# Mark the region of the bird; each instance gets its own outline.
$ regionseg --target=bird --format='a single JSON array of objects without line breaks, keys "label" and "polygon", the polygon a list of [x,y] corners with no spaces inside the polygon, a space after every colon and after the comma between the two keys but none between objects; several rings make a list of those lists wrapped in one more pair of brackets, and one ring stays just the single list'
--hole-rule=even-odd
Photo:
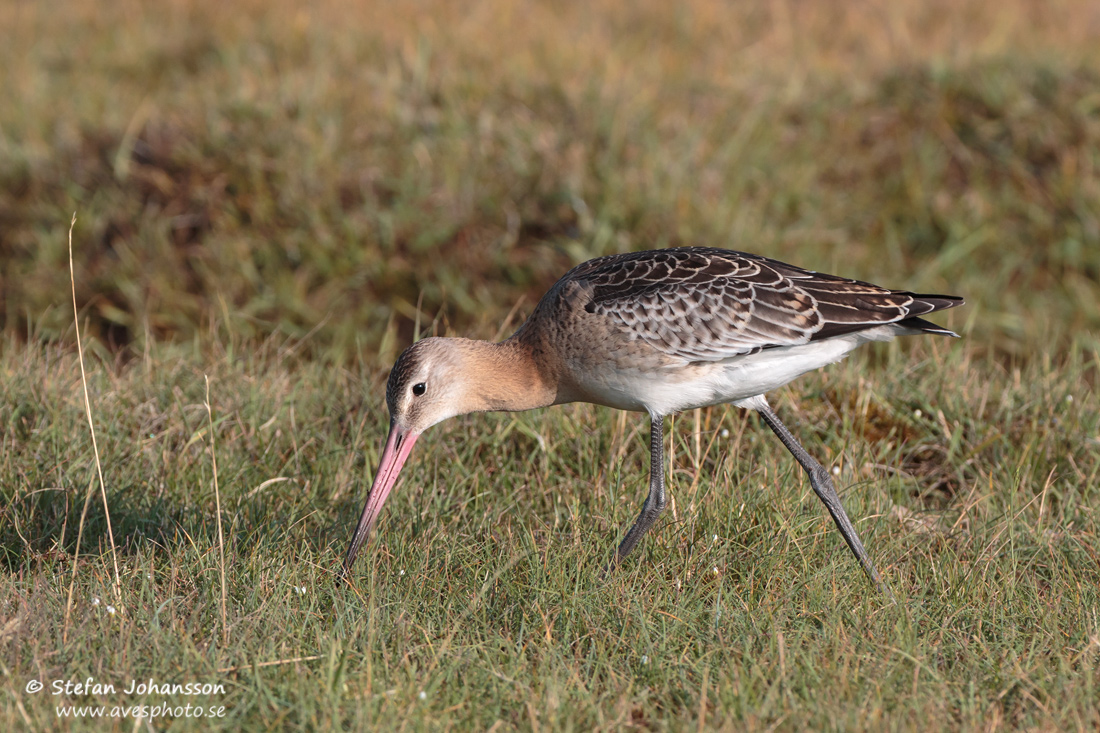
[{"label": "bird", "polygon": [[433,425],[462,414],[490,411],[520,411],[573,402],[586,402],[649,415],[650,476],[642,511],[626,532],[603,572],[619,566],[657,521],[667,503],[662,451],[664,417],[686,410],[724,404],[755,410],[801,466],[866,575],[892,597],[841,504],[829,472],[805,450],[769,405],[765,394],[804,374],[836,362],[862,344],[910,334],[958,335],[920,316],[964,304],[963,298],[946,295],[922,295],[804,269],[756,254],[710,247],[680,247],[600,256],[573,267],[553,285],[514,334],[499,343],[455,337],[425,337],[404,350],[393,365],[386,387],[389,431],[374,478],[339,575],[346,579],[418,438]]}]

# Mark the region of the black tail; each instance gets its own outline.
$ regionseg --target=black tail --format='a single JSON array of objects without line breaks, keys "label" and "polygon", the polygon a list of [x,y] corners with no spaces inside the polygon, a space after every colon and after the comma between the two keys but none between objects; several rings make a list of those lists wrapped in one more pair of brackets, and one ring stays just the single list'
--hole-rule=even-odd
[{"label": "black tail", "polygon": [[896,322],[896,325],[918,332],[925,333],[944,335],[958,338],[958,334],[929,321],[918,317],[909,318]]},{"label": "black tail", "polygon": [[925,295],[914,295],[914,301],[908,310],[914,315],[897,322],[897,325],[920,332],[958,337],[956,333],[917,316],[962,305],[966,302],[962,297],[942,295]]}]

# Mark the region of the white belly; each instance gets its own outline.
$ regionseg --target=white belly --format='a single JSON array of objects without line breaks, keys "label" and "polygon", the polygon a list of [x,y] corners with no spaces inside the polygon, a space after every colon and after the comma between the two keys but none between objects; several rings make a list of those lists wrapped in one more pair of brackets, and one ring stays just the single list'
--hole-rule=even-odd
[{"label": "white belly", "polygon": [[801,375],[838,361],[855,348],[870,341],[888,341],[905,329],[887,325],[847,335],[795,346],[767,349],[752,355],[734,357],[725,361],[690,364],[675,364],[659,369],[578,370],[579,385],[589,401],[625,410],[649,412],[654,415],[665,415],[689,409],[749,400],[790,382]]}]

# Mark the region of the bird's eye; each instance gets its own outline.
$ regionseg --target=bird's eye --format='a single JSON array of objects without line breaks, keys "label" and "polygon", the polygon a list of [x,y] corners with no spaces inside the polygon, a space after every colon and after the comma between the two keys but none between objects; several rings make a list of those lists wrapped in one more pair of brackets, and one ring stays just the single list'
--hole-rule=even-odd
[{"label": "bird's eye", "polygon": [[425,383],[416,383],[412,388],[412,393],[416,396],[420,396],[424,394],[426,390],[426,386]]}]

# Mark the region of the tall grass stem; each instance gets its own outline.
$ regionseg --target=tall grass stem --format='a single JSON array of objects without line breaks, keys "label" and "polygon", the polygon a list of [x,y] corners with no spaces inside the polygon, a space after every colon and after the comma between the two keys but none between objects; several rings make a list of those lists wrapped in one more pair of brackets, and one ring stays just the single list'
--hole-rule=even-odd
[{"label": "tall grass stem", "polygon": [[221,590],[221,616],[223,645],[228,645],[227,604],[227,597],[225,571],[224,538],[221,517],[220,495],[218,477],[216,454],[216,446],[210,399],[210,388],[208,375],[204,375],[206,392],[205,406],[208,416],[208,422],[211,445],[211,452],[216,509],[216,518],[218,537],[219,563]]},{"label": "tall grass stem", "polygon": [[[124,610],[121,594],[121,587],[117,556],[107,498],[88,391],[84,362],[75,289],[75,276],[72,252],[72,234],[76,219],[75,211],[71,219],[68,235],[68,246],[70,279],[79,362],[81,373],[85,409],[90,431],[96,467],[104,509],[113,564],[115,580],[114,587],[115,595],[120,611]],[[75,548],[72,572],[66,606],[63,636],[63,640],[67,638],[75,580],[84,525],[89,504],[91,486],[89,486],[78,529],[78,536]]]}]

